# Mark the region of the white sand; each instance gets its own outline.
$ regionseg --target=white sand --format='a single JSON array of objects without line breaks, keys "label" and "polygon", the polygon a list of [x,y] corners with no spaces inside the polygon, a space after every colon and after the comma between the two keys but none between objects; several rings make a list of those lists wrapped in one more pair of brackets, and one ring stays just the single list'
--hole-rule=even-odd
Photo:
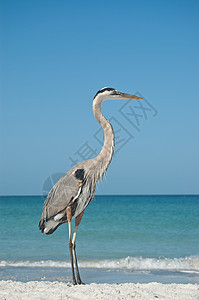
[{"label": "white sand", "polygon": [[60,299],[85,300],[97,300],[101,299],[106,300],[113,300],[144,299],[148,300],[153,299],[171,299],[188,300],[190,299],[199,300],[199,285],[195,284],[162,284],[158,283],[138,284],[129,283],[121,284],[95,284],[95,283],[77,286],[73,286],[69,283],[55,282],[41,282],[33,281],[25,283],[12,281],[0,281],[0,299],[7,299],[36,299],[38,300],[43,299],[47,300],[51,299],[56,300]]}]

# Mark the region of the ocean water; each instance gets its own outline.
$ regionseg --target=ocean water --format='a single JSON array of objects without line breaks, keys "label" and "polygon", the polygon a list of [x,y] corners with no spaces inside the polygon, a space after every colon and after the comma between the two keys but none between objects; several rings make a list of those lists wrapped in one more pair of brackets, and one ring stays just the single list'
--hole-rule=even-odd
[{"label": "ocean water", "polygon": [[[87,282],[127,282],[131,281],[140,282],[158,281],[165,282],[199,283],[199,196],[96,196],[91,204],[87,207],[77,234],[77,254],[81,271]],[[71,280],[69,251],[68,246],[68,231],[67,224],[63,224],[51,235],[41,234],[38,228],[38,224],[42,210],[44,200],[42,196],[6,196],[0,198],[0,280],[12,279],[25,281],[30,280],[61,280],[66,281]]]}]

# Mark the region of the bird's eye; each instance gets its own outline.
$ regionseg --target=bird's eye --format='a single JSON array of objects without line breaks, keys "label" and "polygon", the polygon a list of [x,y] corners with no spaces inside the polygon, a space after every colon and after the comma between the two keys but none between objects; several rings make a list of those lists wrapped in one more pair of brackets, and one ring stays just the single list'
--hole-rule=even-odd
[{"label": "bird's eye", "polygon": [[120,95],[120,92],[119,91],[115,91],[114,94],[116,95]]}]

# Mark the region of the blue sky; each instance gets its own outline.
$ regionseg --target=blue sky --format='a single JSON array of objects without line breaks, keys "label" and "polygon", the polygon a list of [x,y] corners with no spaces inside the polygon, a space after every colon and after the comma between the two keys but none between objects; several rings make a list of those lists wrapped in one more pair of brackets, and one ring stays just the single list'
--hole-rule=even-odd
[{"label": "blue sky", "polygon": [[[199,140],[198,136],[199,122],[199,89],[198,85],[199,65],[199,38],[198,34],[199,22],[199,1],[37,1],[6,0],[1,2],[1,83],[0,124],[1,152],[0,195],[22,195],[41,194],[49,183],[48,178],[55,182],[57,176],[66,172],[72,165],[71,159],[80,160],[80,153],[86,145],[97,152],[102,148],[96,137],[100,128],[92,113],[92,100],[96,92],[104,86],[110,86],[128,93],[141,93],[144,97],[143,105],[147,108],[147,116],[136,107],[136,102],[129,104],[125,101],[111,101],[103,104],[103,114],[112,121],[115,131],[120,135],[116,141],[116,153],[108,171],[106,180],[98,186],[96,194],[199,194]],[[138,131],[135,127],[136,119],[127,113],[131,120],[125,117],[125,108],[140,111]]]}]

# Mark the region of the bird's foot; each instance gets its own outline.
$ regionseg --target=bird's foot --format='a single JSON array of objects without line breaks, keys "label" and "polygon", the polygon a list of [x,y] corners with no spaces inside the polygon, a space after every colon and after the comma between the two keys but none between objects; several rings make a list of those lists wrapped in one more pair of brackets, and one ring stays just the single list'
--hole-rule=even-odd
[{"label": "bird's foot", "polygon": [[76,282],[80,285],[85,285],[85,282],[84,284],[81,280]]},{"label": "bird's foot", "polygon": [[77,275],[77,284],[81,285],[85,285],[82,281],[78,270]]}]

